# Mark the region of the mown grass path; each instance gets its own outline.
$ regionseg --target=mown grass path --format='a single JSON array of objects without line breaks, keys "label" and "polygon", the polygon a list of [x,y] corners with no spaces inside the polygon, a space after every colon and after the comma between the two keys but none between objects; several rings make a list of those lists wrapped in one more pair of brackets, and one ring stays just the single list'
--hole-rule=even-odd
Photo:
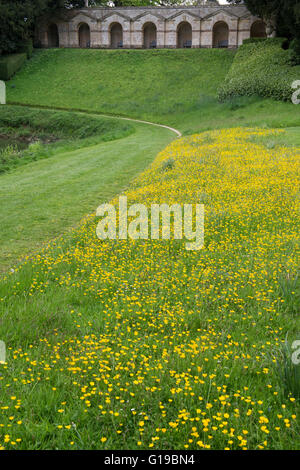
[{"label": "mown grass path", "polygon": [[95,113],[88,112],[80,109],[75,109],[45,106],[24,105],[24,104],[17,102],[10,102],[11,105],[25,106],[28,108],[39,109],[43,109],[59,111],[72,111],[80,113],[85,115],[103,117],[112,119],[116,119],[128,121],[135,123],[145,124],[167,129],[175,133],[179,137],[183,136],[179,130],[169,126],[162,124],[152,122],[123,116],[103,113],[99,112]]},{"label": "mown grass path", "polygon": [[[0,197],[0,215],[1,219],[0,234],[0,270],[5,271],[16,264],[19,259],[40,248],[42,244],[59,235],[69,228],[77,224],[85,214],[94,210],[101,203],[110,199],[127,188],[129,182],[151,162],[159,151],[173,139],[174,133],[178,136],[182,134],[177,130],[166,126],[134,119],[101,114],[109,119],[119,119],[131,121],[135,127],[135,132],[124,138],[58,154],[47,159],[33,162],[1,176]],[[84,113],[87,117],[96,115],[96,113]]]}]

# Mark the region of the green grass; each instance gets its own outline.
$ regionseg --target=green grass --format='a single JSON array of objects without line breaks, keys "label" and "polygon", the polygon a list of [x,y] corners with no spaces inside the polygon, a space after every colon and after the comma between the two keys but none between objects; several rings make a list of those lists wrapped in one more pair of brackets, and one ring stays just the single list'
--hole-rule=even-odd
[{"label": "green grass", "polygon": [[170,50],[136,51],[64,50],[56,50],[38,51],[17,76],[8,84],[8,100],[32,104],[81,109],[128,115],[141,118],[152,117],[161,118],[193,109],[202,90],[211,96],[216,94],[216,87],[225,78],[235,54],[229,51],[183,50],[174,51]]},{"label": "green grass", "polygon": [[[297,152],[290,148],[267,149],[262,143],[252,142],[257,132],[240,129],[194,136],[173,142],[135,182],[127,192],[129,202],[143,202],[148,206],[153,202],[206,202],[205,249],[188,253],[182,241],[101,241],[96,238],[96,226],[99,219],[92,216],[76,230],[61,237],[0,282],[0,336],[8,345],[7,365],[2,366],[0,378],[0,405],[3,411],[0,420],[0,444],[9,449],[183,449],[199,449],[208,445],[213,449],[299,449],[299,375],[283,348],[287,331],[291,340],[297,338],[298,318],[296,293],[297,285],[297,259],[295,255],[297,227]],[[265,138],[275,137],[276,133],[264,132]],[[74,188],[74,181],[68,178],[68,185]],[[154,138],[143,133],[141,139]]]},{"label": "green grass", "polygon": [[291,101],[293,90],[291,84],[300,78],[300,66],[291,66],[291,58],[290,51],[282,48],[283,39],[278,38],[250,43],[243,44],[238,50],[231,68],[224,83],[220,86],[219,97],[223,100],[229,97],[236,96],[247,96],[258,95],[264,97],[269,97],[283,101]]},{"label": "green grass", "polygon": [[233,62],[235,52],[226,50],[193,50],[117,51],[53,49],[35,52],[34,56],[16,76],[7,85],[7,97],[9,101],[28,104],[119,114],[175,126],[185,133],[191,133],[219,128],[257,125],[261,127],[282,128],[300,126],[300,113],[292,103],[285,103],[253,97],[247,98],[234,98],[227,103],[220,104],[217,97],[218,88],[223,84]]},{"label": "green grass", "polygon": [[[101,203],[109,200],[128,186],[130,180],[146,167],[160,150],[173,138],[174,134],[165,129],[139,124],[134,124],[135,133],[122,139],[109,142],[101,142],[83,149],[69,150],[67,143],[63,148],[44,159],[32,162],[20,167],[9,173],[0,176],[0,265],[2,271],[15,265],[21,257],[40,247],[42,243],[57,236],[80,221],[85,214],[92,211]],[[107,119],[107,125],[114,127],[114,119]]]},{"label": "green grass", "polygon": [[[135,132],[117,140],[99,143],[96,136],[55,144],[44,159],[29,163],[0,176],[0,258],[4,269],[16,267],[0,281],[0,338],[8,344],[8,360],[1,370],[0,387],[0,447],[28,449],[159,449],[230,448],[299,449],[299,376],[297,367],[290,363],[290,345],[284,346],[287,333],[290,341],[299,337],[297,260],[295,255],[297,235],[297,162],[300,119],[298,106],[257,97],[236,97],[221,105],[215,96],[233,62],[234,52],[225,50],[145,51],[50,50],[37,52],[8,85],[8,101],[31,105],[126,115],[175,126],[187,135],[199,131],[240,126],[286,128],[285,133],[231,130],[189,137],[175,142],[161,154],[151,167],[132,184],[132,179],[152,162],[158,151],[174,138],[174,134],[161,128],[132,123]],[[91,216],[78,227],[81,218],[126,189],[134,202],[204,202],[206,207],[206,247],[199,252],[187,252],[179,242],[99,242],[95,236],[95,218]],[[15,267],[17,258],[25,256],[24,264]]]},{"label": "green grass", "polygon": [[122,136],[122,132],[130,130],[130,123],[120,122],[113,120],[104,119],[98,116],[91,116],[87,117],[81,114],[75,114],[71,112],[51,111],[40,109],[31,109],[26,107],[16,106],[0,106],[0,134],[6,133],[15,135],[16,138],[30,136],[45,139],[53,137],[56,139],[73,140],[96,136],[100,139],[112,140],[118,137],[118,132]]},{"label": "green grass", "polygon": [[[134,131],[134,128],[129,122],[107,119],[97,116],[86,116],[78,113],[32,109],[24,107],[12,106],[7,105],[0,107],[0,135],[11,140],[16,139],[16,145],[12,144],[0,151],[0,174],[19,166],[63,152],[94,145],[100,142],[110,141],[127,136]],[[17,142],[31,144],[27,150],[22,150],[18,149]]]}]

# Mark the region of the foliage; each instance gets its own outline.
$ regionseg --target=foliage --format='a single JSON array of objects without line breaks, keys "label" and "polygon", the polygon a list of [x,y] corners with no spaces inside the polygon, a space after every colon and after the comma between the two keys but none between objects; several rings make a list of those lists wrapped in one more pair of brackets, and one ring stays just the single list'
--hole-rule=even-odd
[{"label": "foliage", "polygon": [[300,38],[295,38],[290,44],[290,50],[291,64],[294,65],[300,65]]},{"label": "foliage", "polygon": [[[268,23],[269,20],[273,24],[277,31],[277,34],[290,39],[297,37],[300,39],[300,0],[244,0],[245,4],[252,14],[256,15],[264,19]],[[239,4],[242,0],[228,0],[229,3],[235,3]]]},{"label": "foliage", "polygon": [[49,14],[58,8],[74,8],[84,6],[84,0],[13,0],[0,0],[0,53],[9,53],[18,51],[24,49],[24,45],[33,35],[34,26],[39,16],[49,13]]},{"label": "foliage", "polygon": [[9,80],[22,66],[25,63],[27,55],[24,53],[16,53],[18,54],[13,54],[7,55],[0,57],[0,80]]},{"label": "foliage", "polygon": [[167,115],[175,116],[188,110],[202,110],[208,103],[201,101],[200,95],[203,89],[207,95],[213,96],[219,83],[224,79],[234,57],[234,53],[225,49],[155,50],[94,50],[61,49],[37,51],[33,59],[26,64],[22,71],[7,88],[8,100],[32,104],[99,111],[142,118],[142,117],[165,121]]},{"label": "foliage", "polygon": [[[19,151],[13,146],[9,146],[2,150],[0,157],[0,174],[23,164],[46,158],[60,151],[60,147],[64,147],[68,141],[70,150],[74,147],[80,148],[79,139],[84,139],[84,146],[88,148],[89,142],[88,138],[95,137],[97,142],[114,140],[129,135],[133,130],[132,126],[128,123],[120,123],[95,116],[87,118],[84,114],[76,114],[71,112],[40,110],[36,110],[24,107],[8,106],[2,106],[0,109],[0,134],[24,141],[32,142],[28,149]],[[95,144],[95,140],[91,138],[91,144]],[[56,141],[59,140],[56,144],[51,143]]]},{"label": "foliage", "polygon": [[296,67],[291,67],[289,51],[283,50],[281,46],[282,42],[281,38],[275,38],[262,41],[252,41],[240,47],[235,57],[232,67],[229,72],[224,83],[219,90],[219,97],[221,101],[233,96],[241,95],[246,96],[256,95],[286,101],[290,100],[293,90],[291,86],[292,82],[299,77],[300,68]]},{"label": "foliage", "polygon": [[[297,328],[297,317],[288,313],[279,283],[280,278],[293,279],[297,269],[296,247],[299,219],[297,198],[299,171],[299,150],[276,147],[268,149],[253,138],[276,138],[278,131],[243,128],[218,131],[177,139],[157,156],[153,163],[126,192],[128,203],[144,203],[149,208],[152,203],[198,203],[200,195],[205,195],[205,248],[191,253],[185,249],[185,241],[171,240],[100,241],[96,236],[97,218],[91,213],[79,227],[48,244],[42,252],[33,255],[0,282],[0,335],[8,346],[7,364],[1,366],[0,384],[1,417],[0,442],[5,449],[268,449],[299,449],[299,403],[277,376],[275,351],[283,345],[287,331],[293,336]],[[162,164],[171,158],[175,159],[175,166],[167,171],[161,171]]]},{"label": "foliage", "polygon": [[33,52],[33,40],[31,38],[26,41],[24,41],[24,43],[21,49],[20,50],[21,52],[25,52],[27,56],[27,60],[28,59],[32,58]]}]

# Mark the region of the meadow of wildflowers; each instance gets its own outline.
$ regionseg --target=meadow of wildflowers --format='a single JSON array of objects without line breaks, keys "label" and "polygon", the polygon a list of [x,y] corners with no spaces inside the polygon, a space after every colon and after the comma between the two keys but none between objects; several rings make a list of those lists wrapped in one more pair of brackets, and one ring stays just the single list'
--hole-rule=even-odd
[{"label": "meadow of wildflowers", "polygon": [[96,236],[97,219],[93,214],[86,217],[80,227],[52,242],[41,252],[29,258],[0,282],[0,336],[7,344],[7,363],[0,365],[0,447],[4,449],[300,449],[299,398],[284,379],[282,353],[285,340],[296,338],[299,331],[299,313],[297,309],[297,225],[299,221],[299,149],[264,145],[264,139],[280,131],[235,128],[208,132],[177,139],[159,154],[151,166],[135,180],[126,194],[129,202],[203,203],[205,207],[205,248],[199,251],[187,251],[183,242],[177,240],[101,241]]}]

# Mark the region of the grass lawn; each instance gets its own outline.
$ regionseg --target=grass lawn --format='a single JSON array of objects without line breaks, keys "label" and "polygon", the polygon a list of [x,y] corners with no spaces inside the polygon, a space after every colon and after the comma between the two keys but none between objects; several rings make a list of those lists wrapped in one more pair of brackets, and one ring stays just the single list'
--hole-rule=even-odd
[{"label": "grass lawn", "polygon": [[[110,199],[128,186],[129,182],[153,160],[158,151],[174,138],[174,134],[166,129],[134,123],[135,133],[121,139],[90,145],[82,149],[72,150],[73,143],[68,143],[47,158],[32,162],[0,176],[0,267],[2,271],[16,264],[19,258],[40,247],[42,243],[59,235],[67,229],[77,224],[84,215],[96,209],[99,204]],[[114,119],[107,119],[107,126],[113,127]]]},{"label": "grass lawn", "polygon": [[117,114],[158,122],[173,126],[188,134],[212,129],[254,125],[275,128],[296,127],[300,125],[300,112],[293,104],[258,98],[235,98],[227,103],[220,104],[217,99],[217,91],[224,81],[233,61],[234,52],[224,49],[204,50],[206,49],[135,51],[125,50],[119,51],[50,49],[36,52],[33,58],[7,85],[7,99],[12,102],[69,108]]},{"label": "grass lawn", "polygon": [[204,250],[189,252],[181,241],[100,241],[96,236],[97,219],[92,216],[69,236],[63,236],[0,283],[0,337],[6,341],[8,348],[7,365],[2,366],[0,401],[3,412],[0,431],[0,446],[10,449],[299,449],[299,376],[299,367],[293,365],[284,344],[287,333],[290,341],[297,338],[298,316],[296,239],[298,223],[297,182],[299,175],[299,150],[276,147],[269,149],[254,139],[276,137],[276,132],[236,129],[197,135],[176,140],[163,151],[127,192],[128,202],[142,202],[149,205],[153,202],[204,202],[206,213]]},{"label": "grass lawn", "polygon": [[[0,337],[7,345],[7,363],[0,365],[0,449],[300,449],[300,367],[291,361],[291,343],[299,337],[299,287],[297,245],[299,218],[299,185],[300,125],[299,106],[256,97],[234,99],[220,105],[216,98],[217,90],[230,68],[235,52],[224,50],[130,51],[60,50],[39,51],[7,85],[9,102],[124,115],[174,126],[186,134],[180,139],[166,129],[131,122],[123,136],[118,119],[99,117],[106,131],[115,122],[114,140],[97,141],[97,135],[75,140],[66,137],[46,149],[46,156],[10,169],[0,176],[0,260],[6,272],[22,254],[25,261],[0,278]],[[184,242],[176,240],[100,241],[96,236],[95,208],[102,202],[116,199],[124,191],[130,203],[203,203],[205,207],[205,247],[199,251],[186,251]],[[87,123],[98,116],[86,115]]]}]

